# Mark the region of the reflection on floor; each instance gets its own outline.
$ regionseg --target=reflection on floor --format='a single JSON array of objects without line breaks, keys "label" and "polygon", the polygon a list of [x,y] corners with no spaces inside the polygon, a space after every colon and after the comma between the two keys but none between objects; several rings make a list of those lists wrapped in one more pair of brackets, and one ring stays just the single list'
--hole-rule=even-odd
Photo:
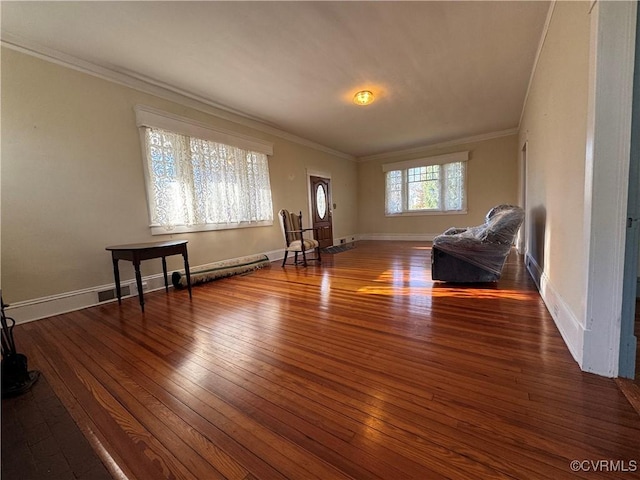
[{"label": "reflection on floor", "polygon": [[45,377],[43,374],[30,391],[14,398],[2,399],[2,415],[1,476],[3,480],[33,480],[37,479],[76,480],[108,480],[112,478],[48,383]]}]

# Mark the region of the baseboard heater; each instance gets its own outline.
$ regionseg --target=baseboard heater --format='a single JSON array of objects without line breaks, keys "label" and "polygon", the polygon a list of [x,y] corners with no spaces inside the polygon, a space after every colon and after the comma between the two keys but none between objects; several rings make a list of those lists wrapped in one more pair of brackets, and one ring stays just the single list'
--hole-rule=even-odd
[{"label": "baseboard heater", "polygon": [[[214,263],[202,269],[195,269],[191,271],[191,284],[195,285],[231,276],[245,273],[259,269],[269,265],[270,261],[266,255],[252,255],[250,256]],[[187,288],[187,282],[186,275],[177,271],[172,273],[172,280],[173,286],[177,289]]]}]

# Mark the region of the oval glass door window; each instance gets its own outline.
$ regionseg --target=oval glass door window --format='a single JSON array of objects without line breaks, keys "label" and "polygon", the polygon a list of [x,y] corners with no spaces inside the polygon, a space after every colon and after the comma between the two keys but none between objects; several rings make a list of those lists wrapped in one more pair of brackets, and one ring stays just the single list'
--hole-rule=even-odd
[{"label": "oval glass door window", "polygon": [[324,189],[323,185],[318,185],[316,192],[316,205],[318,217],[321,219],[325,218],[327,211],[327,200],[326,193]]}]

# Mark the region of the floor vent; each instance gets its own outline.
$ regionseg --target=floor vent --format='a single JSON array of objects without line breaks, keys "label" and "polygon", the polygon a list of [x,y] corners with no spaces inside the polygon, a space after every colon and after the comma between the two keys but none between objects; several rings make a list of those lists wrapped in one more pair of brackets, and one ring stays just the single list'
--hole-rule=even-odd
[{"label": "floor vent", "polygon": [[[98,299],[99,303],[111,300],[117,298],[115,288],[107,290],[98,292]],[[121,296],[124,297],[128,296],[131,294],[130,290],[130,286],[126,285],[126,286],[121,287]]]}]

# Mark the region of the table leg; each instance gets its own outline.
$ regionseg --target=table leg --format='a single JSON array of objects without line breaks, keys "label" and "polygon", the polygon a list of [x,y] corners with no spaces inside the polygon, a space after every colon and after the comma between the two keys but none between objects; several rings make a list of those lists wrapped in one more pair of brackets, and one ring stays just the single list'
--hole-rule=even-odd
[{"label": "table leg", "polygon": [[192,299],[192,294],[191,283],[189,266],[188,259],[188,254],[185,245],[185,249],[183,252],[185,271],[190,299]]},{"label": "table leg", "polygon": [[164,278],[165,287],[165,291],[168,292],[169,291],[168,284],[167,272],[166,257],[163,256],[162,259],[162,263]]},{"label": "table leg", "polygon": [[118,259],[114,258],[112,258],[113,264],[114,275],[117,298],[120,305],[121,303],[121,294],[120,277],[119,272]]},{"label": "table leg", "polygon": [[144,313],[144,307],[143,288],[140,269],[140,262],[139,260],[135,260],[133,261],[135,270],[136,282],[138,290],[139,300],[141,307],[141,308]]}]

